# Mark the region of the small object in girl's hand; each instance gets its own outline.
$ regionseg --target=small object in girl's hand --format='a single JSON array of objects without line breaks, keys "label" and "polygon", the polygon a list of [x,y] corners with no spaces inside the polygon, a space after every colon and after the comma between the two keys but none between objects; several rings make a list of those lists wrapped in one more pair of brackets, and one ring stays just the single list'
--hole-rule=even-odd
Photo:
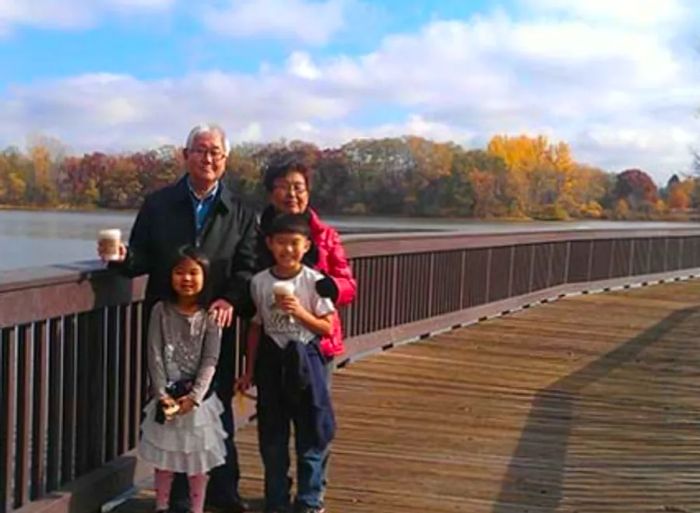
[{"label": "small object in girl's hand", "polygon": [[163,412],[167,420],[168,419],[169,419],[176,415],[180,409],[180,408],[179,404],[175,403],[168,405],[163,405]]},{"label": "small object in girl's hand", "polygon": [[164,424],[165,422],[170,420],[177,414],[180,409],[180,405],[175,402],[166,402],[161,400],[156,404],[155,415],[155,421],[160,424]]}]

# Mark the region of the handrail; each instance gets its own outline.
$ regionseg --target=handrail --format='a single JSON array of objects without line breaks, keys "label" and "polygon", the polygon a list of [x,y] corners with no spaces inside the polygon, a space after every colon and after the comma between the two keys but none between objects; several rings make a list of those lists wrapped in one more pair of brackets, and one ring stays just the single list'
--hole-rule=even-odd
[{"label": "handrail", "polygon": [[[40,509],[88,511],[99,501],[113,496],[130,481],[133,466],[122,463],[137,442],[142,405],[147,395],[142,301],[146,279],[127,280],[94,261],[0,273],[0,513],[13,511],[23,513]],[[356,302],[341,311],[349,349],[340,364],[365,354],[401,342],[566,293],[697,274],[700,270],[700,228],[546,231],[504,234],[424,233],[355,235],[343,237],[359,286]],[[70,487],[71,501],[57,492]],[[238,368],[242,357],[238,341]]]}]

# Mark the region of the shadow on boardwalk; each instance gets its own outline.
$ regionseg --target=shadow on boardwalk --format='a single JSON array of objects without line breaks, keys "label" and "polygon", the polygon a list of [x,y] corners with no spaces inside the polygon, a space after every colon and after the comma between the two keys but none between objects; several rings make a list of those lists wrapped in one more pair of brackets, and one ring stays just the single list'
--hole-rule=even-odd
[{"label": "shadow on boardwalk", "polygon": [[[686,504],[673,502],[677,498],[697,497],[698,444],[697,423],[687,420],[696,416],[697,401],[689,397],[693,391],[691,378],[700,360],[697,347],[688,345],[689,333],[700,334],[700,306],[675,311],[660,322],[579,370],[555,382],[537,393],[492,509],[493,513],[527,512],[531,513],[613,511],[619,506],[621,511],[696,511]],[[652,489],[659,489],[664,504],[633,503]],[[639,369],[649,375],[640,394]]]}]

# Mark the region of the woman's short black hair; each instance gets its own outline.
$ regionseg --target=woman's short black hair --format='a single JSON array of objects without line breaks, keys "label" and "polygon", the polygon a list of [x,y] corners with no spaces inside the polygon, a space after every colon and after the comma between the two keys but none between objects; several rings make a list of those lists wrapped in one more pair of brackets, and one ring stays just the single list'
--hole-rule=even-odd
[{"label": "woman's short black hair", "polygon": [[202,306],[207,306],[209,302],[209,290],[208,277],[210,270],[210,260],[203,251],[192,245],[185,245],[177,249],[171,260],[170,270],[169,275],[171,279],[169,281],[169,299],[174,302],[177,298],[177,294],[172,285],[172,275],[176,267],[185,260],[191,260],[198,264],[202,270],[203,274],[203,287],[198,296],[197,302]]},{"label": "woman's short black hair", "polygon": [[283,213],[276,216],[269,225],[265,232],[265,236],[270,237],[276,234],[300,234],[310,239],[310,229],[308,219],[304,214],[287,214]]},{"label": "woman's short black hair", "polygon": [[290,173],[297,172],[303,176],[308,190],[311,186],[312,176],[313,175],[312,168],[303,161],[301,157],[290,151],[284,151],[271,156],[267,164],[264,169],[263,182],[265,188],[268,192],[272,192],[276,180],[284,177]]}]

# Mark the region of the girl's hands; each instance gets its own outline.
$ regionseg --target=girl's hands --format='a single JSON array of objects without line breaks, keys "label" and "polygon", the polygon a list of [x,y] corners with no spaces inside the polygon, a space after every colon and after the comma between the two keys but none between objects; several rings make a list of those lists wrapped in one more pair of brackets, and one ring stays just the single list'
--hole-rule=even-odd
[{"label": "girl's hands", "polygon": [[190,396],[186,395],[181,397],[176,401],[179,406],[179,410],[178,414],[183,415],[187,414],[195,408],[197,404]]},{"label": "girl's hands", "polygon": [[161,397],[159,401],[162,407],[166,419],[170,419],[180,411],[180,407],[177,401],[175,401],[170,395],[166,395]]}]

